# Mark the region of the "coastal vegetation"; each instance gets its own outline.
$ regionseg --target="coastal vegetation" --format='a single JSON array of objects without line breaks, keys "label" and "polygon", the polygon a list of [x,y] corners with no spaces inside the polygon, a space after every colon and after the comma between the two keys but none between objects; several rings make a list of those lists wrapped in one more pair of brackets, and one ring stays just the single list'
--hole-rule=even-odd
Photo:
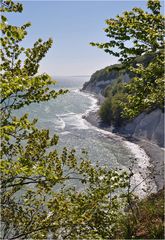
[{"label": "coastal vegetation", "polygon": [[[49,86],[54,86],[55,82],[49,75],[45,74],[38,75],[39,62],[43,59],[53,43],[51,39],[45,42],[39,39],[35,42],[32,48],[25,49],[21,45],[23,40],[27,34],[27,29],[31,23],[27,23],[20,27],[11,25],[8,22],[5,13],[17,12],[21,13],[24,10],[22,4],[14,2],[10,0],[1,1],[1,10],[4,14],[1,17],[1,29],[2,33],[1,40],[1,57],[2,61],[0,79],[1,77],[1,163],[0,167],[1,171],[1,239],[119,239],[131,238],[130,239],[151,237],[156,238],[163,238],[163,219],[162,194],[158,195],[159,199],[154,202],[155,197],[141,201],[133,195],[130,189],[130,180],[132,173],[114,170],[106,167],[94,166],[88,158],[86,151],[84,150],[81,157],[77,157],[75,149],[68,150],[65,146],[60,153],[57,149],[59,137],[55,134],[51,136],[48,129],[41,129],[36,126],[37,119],[30,120],[27,113],[20,117],[17,116],[15,110],[20,110],[25,106],[34,103],[44,102],[56,97],[67,92],[67,90],[51,90]],[[121,82],[116,85],[114,84],[112,89],[107,89],[106,94],[114,97],[114,112],[121,112],[118,108],[118,101],[122,98],[125,91]],[[78,182],[77,186],[73,185],[73,181]],[[154,208],[154,204],[158,204],[159,208]],[[153,219],[153,224],[148,224],[151,219]],[[156,5],[154,11],[158,11]],[[149,232],[150,226],[153,231]],[[145,219],[143,225],[140,223]],[[137,230],[141,228],[141,232]]]},{"label": "coastal vegetation", "polygon": [[116,239],[164,239],[164,188],[156,193],[152,193],[147,197],[141,200],[137,199],[133,199],[133,206],[132,211],[130,208],[124,215],[123,213],[123,217],[120,222],[120,225]]},{"label": "coastal vegetation", "polygon": [[[52,45],[52,39],[44,42],[39,38],[34,44],[32,48],[25,49],[20,45],[27,34],[27,29],[31,23],[27,23],[20,27],[11,25],[7,22],[7,17],[3,14],[1,17],[1,29],[2,33],[1,42],[2,47],[1,52],[1,60],[2,58],[1,70],[1,152],[1,239],[45,239],[49,238],[56,239],[90,239],[113,238],[117,227],[118,221],[123,202],[125,198],[116,194],[116,190],[120,191],[127,186],[129,175],[125,172],[120,172],[104,167],[94,166],[89,160],[84,150],[82,157],[78,158],[74,149],[70,150],[64,147],[61,152],[57,151],[58,137],[56,134],[50,135],[49,130],[36,128],[37,119],[30,120],[27,113],[20,117],[17,116],[15,110],[19,110],[25,106],[34,103],[44,102],[56,97],[67,92],[64,90],[50,90],[48,86],[56,84],[49,75],[45,74],[38,75],[39,63]],[[22,12],[23,8],[22,4],[8,0],[1,3],[1,12]],[[73,181],[76,181],[77,187],[73,185]]]},{"label": "coastal vegetation", "polygon": [[[102,94],[105,98],[105,100],[102,104],[100,108],[100,112],[99,112],[102,119],[104,121],[115,126],[115,127],[119,127],[124,123],[130,119],[133,118],[138,115],[144,111],[151,111],[158,107],[162,109],[163,109],[163,105],[153,104],[152,107],[148,108],[141,108],[141,111],[131,117],[125,112],[125,107],[128,103],[128,98],[130,97],[130,93],[128,88],[138,74],[137,74],[133,71],[131,71],[131,67],[133,68],[137,68],[137,66],[143,65],[145,69],[151,61],[154,59],[154,55],[151,53],[147,53],[142,56],[136,57],[130,65],[128,66],[122,63],[117,65],[113,65],[102,70],[101,75],[103,71],[107,72],[107,77],[108,79],[112,78],[113,79],[105,88],[102,92]],[[125,80],[123,75],[127,75],[127,79]],[[114,76],[110,76],[112,72],[114,72]],[[97,77],[95,75],[95,81],[97,81]],[[163,95],[161,98],[163,99]]]},{"label": "coastal vegetation", "polygon": [[[106,20],[107,27],[104,30],[109,41],[105,43],[91,43],[92,46],[96,46],[104,50],[107,53],[119,57],[119,60],[128,71],[132,72],[134,76],[125,86],[125,91],[128,93],[121,99],[114,95],[111,99],[111,94],[107,96],[110,100],[106,100],[101,109],[101,117],[105,120],[109,120],[109,111],[112,116],[112,122],[116,115],[118,115],[118,111],[120,112],[120,116],[124,118],[133,118],[144,111],[151,111],[156,108],[160,108],[163,109],[164,103],[164,26],[164,17],[161,13],[161,8],[160,1],[156,0],[148,0],[147,6],[148,8],[148,12],[136,7],[129,11],[124,12],[121,16],[118,16],[114,19],[110,19]],[[151,61],[146,64],[146,60],[139,63],[136,59],[140,56],[145,58],[145,54],[153,56]],[[117,98],[117,101],[113,101],[113,97]],[[116,95],[120,94],[117,91]],[[123,89],[120,93],[122,94]],[[109,110],[108,104],[110,108]]]},{"label": "coastal vegetation", "polygon": [[110,124],[112,124],[117,127],[121,125],[123,121],[123,119],[121,116],[123,109],[121,105],[121,101],[123,104],[126,99],[127,93],[124,86],[126,85],[120,80],[114,82],[109,86],[105,89],[105,94],[104,92],[105,100],[101,106],[100,111],[100,115],[103,120]]}]

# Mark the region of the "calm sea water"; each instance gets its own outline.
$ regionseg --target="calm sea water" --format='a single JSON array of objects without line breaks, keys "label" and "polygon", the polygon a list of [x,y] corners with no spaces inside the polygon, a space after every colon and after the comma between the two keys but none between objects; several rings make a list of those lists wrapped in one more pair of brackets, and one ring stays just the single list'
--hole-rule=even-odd
[{"label": "calm sea water", "polygon": [[[133,180],[133,185],[135,185],[142,181],[146,176],[148,170],[149,160],[144,151],[134,144],[123,140],[123,139],[108,132],[99,129],[93,126],[81,117],[86,113],[97,108],[97,100],[90,94],[84,93],[80,91],[84,82],[88,81],[90,77],[59,77],[61,78],[56,78],[58,82],[54,88],[58,89],[62,88],[69,89],[68,93],[48,102],[37,104],[32,104],[28,107],[26,107],[18,113],[20,115],[24,112],[29,112],[30,118],[39,118],[38,127],[49,129],[51,134],[56,133],[60,136],[58,146],[60,150],[64,145],[70,149],[74,148],[77,152],[77,155],[81,155],[81,150],[85,149],[88,153],[89,158],[94,165],[97,161],[101,165],[106,165],[113,168],[120,168],[124,170],[127,170],[131,164],[132,160],[136,159],[134,167],[135,176]],[[142,192],[142,188],[147,188],[148,182],[144,181],[137,190],[138,191]],[[140,172],[144,172],[141,176]]]}]

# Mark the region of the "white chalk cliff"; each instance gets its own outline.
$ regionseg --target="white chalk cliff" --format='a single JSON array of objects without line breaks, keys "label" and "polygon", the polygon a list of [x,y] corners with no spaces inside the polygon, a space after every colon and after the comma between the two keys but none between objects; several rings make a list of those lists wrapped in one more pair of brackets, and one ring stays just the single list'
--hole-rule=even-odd
[{"label": "white chalk cliff", "polygon": [[[160,109],[157,108],[151,112],[144,112],[132,120],[124,124],[118,129],[116,130],[124,134],[138,138],[148,140],[162,147],[164,146],[164,112]],[[121,64],[117,64],[109,67],[107,67],[98,71],[92,75],[90,81],[85,83],[82,90],[94,93],[96,93],[98,96],[104,93],[104,91],[108,85],[109,86],[114,81],[121,79],[124,82],[128,82],[133,77],[132,73],[127,70],[123,68]]]}]

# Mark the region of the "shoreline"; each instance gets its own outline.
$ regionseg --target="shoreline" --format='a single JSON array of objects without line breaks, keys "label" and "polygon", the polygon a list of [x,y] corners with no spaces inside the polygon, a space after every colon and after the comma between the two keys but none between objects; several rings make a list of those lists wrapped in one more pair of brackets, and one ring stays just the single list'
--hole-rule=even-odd
[{"label": "shoreline", "polygon": [[[138,145],[140,149],[144,150],[145,154],[148,156],[150,165],[151,165],[150,170],[152,173],[152,179],[156,185],[157,191],[158,191],[164,187],[164,157],[165,149],[164,149],[153,143],[144,139],[139,139],[128,135],[122,134],[118,132],[113,132],[113,127],[109,126],[109,125],[102,122],[99,116],[98,111],[99,110],[92,110],[83,116],[85,120],[95,127],[102,130],[106,131],[110,133],[114,133],[114,134],[123,138],[123,141],[127,141]],[[93,95],[97,100],[97,104],[99,107],[100,103],[99,97],[93,94]]]}]

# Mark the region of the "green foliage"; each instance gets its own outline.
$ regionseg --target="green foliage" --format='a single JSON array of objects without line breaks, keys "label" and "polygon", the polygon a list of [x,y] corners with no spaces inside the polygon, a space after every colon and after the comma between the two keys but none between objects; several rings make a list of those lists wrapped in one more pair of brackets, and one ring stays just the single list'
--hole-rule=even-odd
[{"label": "green foliage", "polygon": [[164,56],[163,52],[159,52],[156,56],[153,61],[149,63],[147,67],[142,66],[144,65],[139,65],[138,68],[129,68],[138,76],[134,78],[126,86],[126,87],[128,94],[127,100],[129,100],[125,103],[122,103],[123,109],[123,113],[121,114],[125,117],[133,118],[143,111],[150,111],[156,108],[160,108],[163,109],[164,105]]},{"label": "green foliage", "polygon": [[106,98],[101,106],[99,112],[99,116],[100,114],[101,119],[107,123],[111,124],[112,122],[112,109],[111,111],[112,105],[111,100],[110,98]]},{"label": "green foliage", "polygon": [[[30,24],[25,24],[21,27],[12,26],[7,23],[7,19],[4,15],[2,18],[2,35],[1,39],[2,47],[1,52],[2,60],[1,71],[1,132],[1,162],[0,166],[1,174],[1,239],[48,239],[49,237],[53,239],[114,239],[121,235],[121,224],[123,217],[122,210],[125,205],[126,199],[125,195],[120,194],[128,185],[130,180],[127,172],[120,172],[102,167],[94,166],[87,156],[85,150],[79,160],[74,149],[70,150],[63,148],[61,152],[57,151],[58,137],[56,134],[50,137],[49,130],[43,129],[37,129],[36,124],[37,120],[30,121],[27,113],[19,118],[14,115],[14,110],[18,109],[35,102],[48,101],[48,100],[66,92],[62,90],[58,92],[49,89],[49,85],[55,83],[47,74],[37,75],[39,63],[45,55],[52,44],[52,39],[44,42],[40,39],[36,42],[32,48],[26,49],[19,46],[21,42],[27,34],[26,29]],[[8,0],[2,2],[2,10],[9,12],[22,12],[22,5]],[[20,55],[25,53],[25,61],[20,61]],[[118,91],[114,89],[113,93],[118,94]],[[118,105],[117,96],[116,101]]]},{"label": "green foliage", "polygon": [[103,121],[107,122],[107,123],[115,125],[117,127],[121,125],[123,121],[122,114],[123,109],[121,103],[126,101],[126,98],[127,94],[125,88],[124,89],[125,84],[120,81],[116,82],[115,82],[106,88],[105,93],[106,98],[103,104],[101,105],[100,110],[100,117],[101,117]]},{"label": "green foliage", "polygon": [[124,12],[121,16],[118,16],[114,19],[110,19],[106,20],[107,28],[105,28],[106,36],[109,37],[109,41],[105,43],[91,43],[92,46],[96,46],[102,49],[106,52],[115,56],[128,67],[134,61],[137,56],[143,56],[147,53],[153,55],[153,59],[146,66],[145,64],[132,66],[128,69],[138,75],[126,87],[128,91],[127,101],[123,104],[122,108],[124,109],[123,116],[128,118],[132,118],[136,116],[144,110],[151,110],[154,108],[158,107],[162,108],[164,99],[164,84],[163,80],[164,74],[164,58],[163,54],[164,44],[164,16],[161,15],[160,10],[161,6],[159,0],[148,0],[147,6],[150,11],[146,12],[142,9],[136,7],[129,11]]},{"label": "green foliage", "polygon": [[[1,51],[1,61],[2,59],[0,79],[1,83],[1,109],[3,117],[2,118],[2,125],[12,110],[20,108],[33,102],[47,101],[51,98],[56,98],[60,94],[67,92],[62,90],[58,92],[54,90],[50,91],[47,85],[55,84],[54,80],[50,79],[52,78],[46,74],[36,75],[39,67],[39,63],[52,45],[52,41],[50,38],[48,41],[44,42],[40,39],[37,40],[32,48],[25,49],[20,46],[20,42],[24,39],[27,34],[26,28],[30,26],[30,23],[27,23],[20,27],[9,25],[6,17],[2,15],[1,18],[1,27],[2,35],[0,39],[2,47]],[[3,11],[10,10],[17,11],[22,12],[22,5],[13,3],[12,1],[4,1],[2,4]],[[20,61],[20,56],[22,57],[24,53],[25,57],[24,61]]]},{"label": "green foliage", "polygon": [[[62,90],[58,92],[49,89],[49,85],[55,83],[47,74],[37,75],[39,63],[45,55],[52,44],[52,39],[44,42],[41,39],[37,40],[32,48],[25,49],[20,46],[21,42],[27,34],[26,29],[31,24],[27,23],[20,27],[9,25],[5,16],[2,16],[2,22],[1,26],[2,32],[1,43],[2,45],[1,54],[2,61],[1,68],[1,160],[0,168],[1,170],[1,239],[47,239],[50,235],[52,239],[107,239],[114,238],[117,231],[120,217],[120,211],[124,203],[124,199],[118,193],[128,185],[128,176],[126,172],[120,172],[93,165],[88,159],[85,152],[82,158],[78,159],[74,150],[69,150],[65,148],[61,152],[57,152],[58,136],[55,134],[51,137],[47,129],[37,129],[36,124],[37,120],[30,121],[27,114],[19,118],[14,115],[14,110],[18,109],[35,102],[48,101],[48,100],[66,92]],[[8,0],[1,3],[2,11],[13,12],[22,12],[22,5]],[[24,61],[19,58],[22,54],[26,55]]]},{"label": "green foliage", "polygon": [[[38,239],[46,239],[50,231],[53,235],[53,239],[57,239],[60,235],[64,238],[68,239],[73,238],[82,238],[90,239],[95,237],[97,239],[114,237],[114,231],[118,224],[118,218],[121,207],[120,198],[114,194],[117,189],[121,189],[126,187],[128,178],[126,173],[121,173],[96,166],[95,168],[88,159],[80,161],[76,158],[74,150],[68,151],[65,147],[60,155],[55,148],[58,141],[58,136],[49,137],[49,130],[40,130],[35,127],[35,120],[33,123],[29,122],[26,115],[19,119],[13,118],[13,125],[4,127],[2,134],[2,145],[1,154],[2,158],[1,165],[2,180],[1,197],[2,209],[1,213],[2,219],[2,227],[3,239],[23,239],[27,238]],[[79,188],[74,187],[73,184],[79,184]]]},{"label": "green foliage", "polygon": [[6,1],[1,0],[1,6],[0,8],[1,12],[22,12],[23,9],[23,5],[19,3],[16,3],[10,0],[4,0]]},{"label": "green foliage", "polygon": [[[109,25],[105,29],[106,36],[110,38],[110,41],[105,43],[91,43],[92,46],[96,46],[100,48],[104,49],[104,51],[120,58],[120,62],[121,61],[127,62],[135,58],[139,55],[140,57],[143,53],[150,52],[154,52],[157,50],[163,49],[163,45],[164,39],[163,41],[164,31],[164,18],[160,12],[160,1],[150,0],[148,2],[148,9],[152,12],[146,12],[139,8],[133,8],[132,11],[128,11],[124,12],[121,16],[117,15],[116,19],[110,19],[106,20],[106,24]],[[128,47],[128,43],[132,42],[132,46]],[[119,51],[113,50],[116,46]]]}]

